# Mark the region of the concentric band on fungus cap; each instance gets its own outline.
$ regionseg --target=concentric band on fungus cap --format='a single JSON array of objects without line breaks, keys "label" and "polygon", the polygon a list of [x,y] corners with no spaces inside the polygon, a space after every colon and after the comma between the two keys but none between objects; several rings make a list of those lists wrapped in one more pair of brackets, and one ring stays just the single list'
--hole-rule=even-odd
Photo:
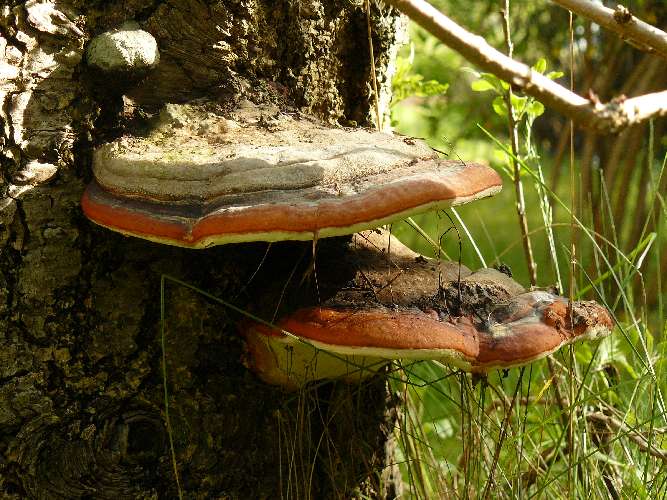
[{"label": "concentric band on fungus cap", "polygon": [[168,244],[197,248],[220,244],[247,241],[309,240],[314,238],[342,235],[380,226],[388,222],[431,209],[456,205],[492,195],[500,190],[501,182],[497,173],[488,167],[475,164],[463,166],[455,162],[429,160],[422,163],[419,169],[411,168],[412,174],[395,171],[392,176],[373,176],[358,182],[355,187],[357,192],[337,195],[313,188],[298,191],[247,193],[243,195],[228,195],[217,200],[200,204],[176,204],[160,203],[117,195],[103,189],[95,181],[89,185],[82,199],[82,208],[88,218],[101,225],[121,233]]},{"label": "concentric band on fungus cap", "polygon": [[328,126],[312,118],[257,106],[246,106],[231,114],[235,120],[189,105],[167,105],[156,128],[147,137],[124,137],[98,148],[94,153],[93,168],[95,179],[83,194],[82,207],[85,215],[94,222],[121,233],[172,245],[196,248],[228,243],[251,241],[305,240],[353,233],[434,208],[442,208],[493,195],[501,189],[501,179],[493,169],[479,164],[440,160],[423,141],[361,129],[346,129]]}]

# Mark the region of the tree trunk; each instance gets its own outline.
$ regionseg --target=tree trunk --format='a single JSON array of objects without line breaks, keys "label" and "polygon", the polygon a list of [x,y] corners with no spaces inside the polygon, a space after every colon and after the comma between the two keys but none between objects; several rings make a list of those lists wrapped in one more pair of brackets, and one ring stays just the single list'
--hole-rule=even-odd
[{"label": "tree trunk", "polygon": [[[155,113],[163,103],[204,98],[227,104],[280,98],[331,122],[368,124],[370,113],[368,44],[363,2],[344,0],[153,0],[110,1],[9,0],[0,7],[0,382],[0,491],[2,498],[175,498],[178,494],[165,421],[161,362],[160,279],[164,272],[251,311],[281,302],[284,284],[309,264],[310,244],[257,244],[232,245],[199,251],[168,247],[114,234],[85,220],[78,203],[90,175],[92,147],[129,131],[141,117]],[[243,364],[243,343],[235,331],[239,316],[193,290],[168,282],[165,298],[167,371],[175,453],[182,488],[187,498],[308,498],[393,497],[400,482],[391,464],[396,401],[381,378],[357,387],[332,382],[291,394],[261,383]],[[87,66],[84,54],[91,37],[133,20],[156,38],[160,52],[160,65],[141,80],[102,79]],[[373,38],[379,82],[387,97],[390,63],[400,23],[393,11],[373,9]],[[337,247],[332,243],[326,265],[335,266]],[[308,302],[314,297],[301,294],[285,300]]]}]

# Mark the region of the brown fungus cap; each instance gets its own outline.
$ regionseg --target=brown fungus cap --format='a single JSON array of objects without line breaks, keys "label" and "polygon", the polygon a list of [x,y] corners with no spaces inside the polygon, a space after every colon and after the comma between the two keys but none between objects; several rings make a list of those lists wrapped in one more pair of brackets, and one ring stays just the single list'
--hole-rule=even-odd
[{"label": "brown fungus cap", "polygon": [[434,152],[421,141],[362,129],[333,128],[303,115],[282,113],[276,108],[255,106],[247,103],[226,117],[192,105],[167,105],[152,133],[146,137],[125,137],[96,149],[93,160],[94,180],[83,194],[82,205],[85,215],[96,223],[121,233],[173,245],[196,248],[228,243],[250,241],[305,240],[348,234],[374,227],[418,212],[464,203],[495,194],[501,187],[500,178],[494,170],[479,164],[440,160]]},{"label": "brown fungus cap", "polygon": [[[321,372],[315,365],[312,369],[313,379],[355,374],[360,366],[380,366],[381,359],[437,359],[467,371],[478,373],[524,365],[543,358],[571,342],[598,338],[609,334],[613,325],[609,314],[603,307],[591,302],[575,302],[574,324],[570,322],[567,300],[544,292],[527,292],[494,309],[494,315],[505,318],[508,310],[521,311],[514,321],[497,322],[493,319],[483,326],[469,317],[452,318],[445,320],[435,311],[375,307],[363,310],[339,309],[327,307],[313,307],[300,310],[279,322],[275,330],[256,324],[253,334],[259,336],[251,342],[256,359],[256,367],[264,381],[281,384],[290,378],[290,369],[296,378],[303,376],[295,372],[297,361],[293,358],[282,366],[273,364],[281,357],[280,350],[287,348],[293,353],[294,346],[304,341],[313,349],[322,351],[319,362],[327,363],[327,353],[333,353],[336,360],[351,356],[354,361],[340,373]],[[291,333],[296,337],[286,336],[283,331]]]},{"label": "brown fungus cap", "polygon": [[[371,375],[388,359],[437,359],[467,371],[482,373],[492,370],[524,365],[542,358],[572,342],[606,336],[614,325],[607,310],[594,302],[574,302],[571,312],[567,299],[542,291],[525,292],[519,284],[494,270],[485,269],[475,273],[463,270],[464,281],[473,288],[485,290],[486,303],[482,303],[479,295],[464,297],[479,313],[455,315],[447,309],[446,302],[429,295],[433,287],[417,286],[418,292],[408,291],[411,277],[416,277],[418,283],[425,277],[425,267],[437,265],[431,260],[410,257],[395,239],[391,244],[397,249],[400,272],[387,279],[386,254],[371,240],[351,251],[363,255],[359,269],[367,281],[375,283],[379,292],[373,293],[373,300],[362,299],[360,293],[344,290],[322,305],[300,309],[287,315],[272,328],[254,323],[243,326],[251,358],[250,363],[263,381],[293,388],[313,380],[332,378],[355,380]],[[368,254],[372,246],[383,258],[376,258],[374,267]],[[452,263],[446,263],[446,274],[452,277]],[[386,286],[389,281],[394,289],[390,297]],[[431,270],[432,282],[437,282],[437,275]],[[380,282],[381,272],[385,277],[385,283]]]}]

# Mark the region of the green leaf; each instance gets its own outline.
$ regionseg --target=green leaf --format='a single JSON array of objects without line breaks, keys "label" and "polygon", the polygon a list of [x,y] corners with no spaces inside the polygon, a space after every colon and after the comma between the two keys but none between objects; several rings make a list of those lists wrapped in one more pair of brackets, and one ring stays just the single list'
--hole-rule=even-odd
[{"label": "green leaf", "polygon": [[563,72],[559,71],[552,71],[548,73],[547,73],[546,77],[550,79],[554,80],[563,76],[564,74]]},{"label": "green leaf", "polygon": [[494,87],[497,92],[500,92],[502,88],[503,82],[495,75],[491,73],[481,73],[481,79],[485,80],[490,83]]},{"label": "green leaf", "polygon": [[481,73],[477,71],[470,67],[462,67],[461,69],[462,71],[471,75],[476,79],[482,78],[481,77]]},{"label": "green leaf", "polygon": [[526,96],[522,97],[512,93],[511,98],[511,103],[512,107],[517,115],[522,114],[525,110],[528,99]]},{"label": "green leaf", "polygon": [[544,113],[545,109],[544,105],[540,102],[535,100],[532,100],[529,104],[527,108],[527,112],[534,117],[536,117],[540,116]]},{"label": "green leaf", "polygon": [[541,58],[537,60],[537,62],[533,65],[532,69],[536,71],[542,74],[543,74],[546,69],[547,65],[546,59],[542,58]]},{"label": "green leaf", "polygon": [[493,84],[486,80],[482,79],[474,81],[473,81],[471,85],[472,90],[478,92],[483,92],[489,90],[495,90],[495,88]]},{"label": "green leaf", "polygon": [[425,81],[423,75],[415,73],[409,59],[400,57],[397,60],[397,70],[392,81],[392,87],[393,93],[391,106],[393,106],[402,100],[410,96],[427,97],[444,94],[447,90],[449,85],[441,83],[436,80],[431,80]]},{"label": "green leaf", "polygon": [[418,96],[425,97],[445,94],[449,87],[449,84],[444,84],[439,82],[435,80],[429,80],[424,82],[417,94]]},{"label": "green leaf", "polygon": [[484,72],[480,73],[479,77],[488,81],[492,83],[496,83],[500,80],[497,76],[492,73],[487,72]]},{"label": "green leaf", "polygon": [[493,109],[496,113],[497,114],[502,117],[506,117],[508,113],[507,107],[504,100],[502,96],[498,96],[493,100],[492,105]]}]

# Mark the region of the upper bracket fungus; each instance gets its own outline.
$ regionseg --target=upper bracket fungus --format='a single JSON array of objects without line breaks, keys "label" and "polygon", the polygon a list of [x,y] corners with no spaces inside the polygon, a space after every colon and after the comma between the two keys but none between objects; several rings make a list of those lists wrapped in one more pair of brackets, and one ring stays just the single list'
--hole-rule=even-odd
[{"label": "upper bracket fungus", "polygon": [[[356,237],[345,263],[356,262],[357,275],[352,283],[318,306],[303,308],[285,316],[273,326],[245,321],[242,326],[249,352],[249,364],[263,381],[294,389],[310,381],[337,378],[353,381],[370,376],[392,359],[424,360],[437,359],[467,371],[478,373],[524,365],[542,358],[572,342],[607,336],[611,331],[613,324],[608,311],[594,302],[574,302],[570,308],[567,299],[542,291],[526,291],[517,283],[496,270],[486,269],[473,273],[463,267],[461,272],[467,288],[487,290],[484,294],[464,293],[462,306],[458,312],[451,311],[448,304],[453,297],[442,297],[434,277],[438,265],[445,280],[451,280],[444,290],[454,290],[458,272],[456,263],[441,263],[418,256],[395,240],[366,235]],[[391,244],[392,274],[387,274],[389,240]],[[372,300],[368,300],[369,284],[372,284]]]},{"label": "upper bracket fungus", "polygon": [[278,108],[247,103],[225,116],[194,105],[167,105],[151,134],[145,137],[124,137],[97,149],[93,159],[94,180],[87,188],[82,200],[83,212],[96,223],[122,233],[163,243],[192,248],[247,241],[306,240],[352,233],[384,224],[418,212],[464,203],[496,193],[501,187],[501,179],[495,171],[483,165],[440,160],[428,146],[418,140],[360,129],[335,128],[300,114],[281,112]]}]

